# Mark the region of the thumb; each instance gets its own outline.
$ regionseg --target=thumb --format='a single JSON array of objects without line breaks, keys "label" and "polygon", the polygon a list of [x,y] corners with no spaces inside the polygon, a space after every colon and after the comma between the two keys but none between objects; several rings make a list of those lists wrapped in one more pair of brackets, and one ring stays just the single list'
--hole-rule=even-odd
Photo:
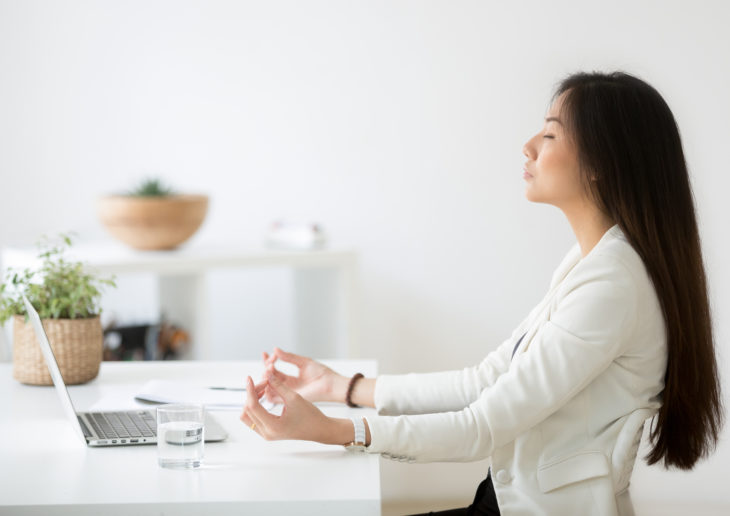
[{"label": "thumb", "polygon": [[280,379],[275,376],[271,376],[268,381],[269,385],[276,394],[286,402],[290,401],[296,396],[297,396],[296,392],[287,387]]}]

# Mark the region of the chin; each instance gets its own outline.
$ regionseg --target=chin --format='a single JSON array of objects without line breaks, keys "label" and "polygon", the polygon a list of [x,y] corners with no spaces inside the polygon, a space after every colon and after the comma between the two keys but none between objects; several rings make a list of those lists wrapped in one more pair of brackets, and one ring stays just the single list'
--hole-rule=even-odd
[{"label": "chin", "polygon": [[550,199],[547,199],[543,196],[539,196],[529,190],[525,192],[525,197],[529,202],[541,204],[546,204],[555,205],[554,202],[551,202]]},{"label": "chin", "polygon": [[536,203],[542,202],[539,195],[535,195],[537,194],[531,189],[529,185],[528,186],[525,191],[525,197],[528,201]]}]

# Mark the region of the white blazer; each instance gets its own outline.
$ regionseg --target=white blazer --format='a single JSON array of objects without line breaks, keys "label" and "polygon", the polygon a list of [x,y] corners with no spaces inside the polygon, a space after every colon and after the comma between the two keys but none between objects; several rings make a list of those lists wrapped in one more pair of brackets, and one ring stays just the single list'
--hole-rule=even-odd
[{"label": "white blazer", "polygon": [[[665,373],[667,349],[663,317],[653,285],[640,258],[616,225],[610,229],[583,259],[576,243],[554,273],[548,293],[506,340],[477,366],[458,371],[418,374],[377,376],[374,398],[379,415],[367,419],[372,436],[368,450],[396,460],[415,462],[479,460],[491,456],[493,483],[502,515],[633,515],[628,486],[645,420],[658,411]],[[524,338],[512,359],[513,347],[524,334]]]}]

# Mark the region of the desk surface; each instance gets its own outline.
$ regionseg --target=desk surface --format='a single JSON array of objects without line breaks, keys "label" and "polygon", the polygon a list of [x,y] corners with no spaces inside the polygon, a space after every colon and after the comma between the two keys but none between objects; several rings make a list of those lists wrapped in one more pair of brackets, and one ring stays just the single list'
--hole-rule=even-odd
[{"label": "desk surface", "polygon": [[[266,441],[239,421],[240,411],[217,411],[211,412],[229,432],[228,440],[220,443],[206,443],[204,465],[196,470],[168,470],[157,466],[157,451],[154,445],[107,448],[87,448],[79,439],[66,419],[53,387],[25,386],[12,379],[11,364],[0,364],[0,452],[3,462],[0,472],[0,514],[156,514],[317,514],[380,515],[379,455],[352,454],[340,447],[300,441]],[[248,373],[259,379],[263,367],[257,362],[104,362],[98,377],[87,385],[68,387],[77,410],[138,407],[132,395],[148,379],[184,380],[196,385],[239,385]],[[371,377],[376,373],[375,361],[324,361],[344,375],[360,371]],[[352,409],[336,404],[319,404],[324,413],[337,417],[372,413],[372,409]]]}]

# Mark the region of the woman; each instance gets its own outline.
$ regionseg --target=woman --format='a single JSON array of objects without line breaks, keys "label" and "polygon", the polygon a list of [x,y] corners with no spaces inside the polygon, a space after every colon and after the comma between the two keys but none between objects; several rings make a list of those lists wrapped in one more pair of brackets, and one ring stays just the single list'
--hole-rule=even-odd
[{"label": "woman", "polygon": [[[366,451],[408,461],[470,461],[492,456],[492,466],[469,508],[454,510],[453,514],[632,514],[628,486],[645,420],[652,418],[650,464],[689,469],[714,449],[723,419],[703,261],[687,169],[675,119],[659,93],[645,82],[624,73],[577,73],[560,83],[542,130],[524,145],[526,196],[529,201],[553,204],[563,211],[578,240],[555,271],[548,294],[517,327],[509,338],[477,366],[460,371],[348,379],[309,359],[277,350],[271,356],[264,354],[267,372],[260,385],[248,379],[249,394],[241,420],[267,439],[304,439],[333,444],[350,443],[364,424]],[[325,417],[310,401],[345,401],[377,408],[379,416],[350,420]],[[281,416],[270,415],[257,402],[262,395],[285,404]],[[286,376],[273,366],[279,359],[299,366],[299,377]]]}]

